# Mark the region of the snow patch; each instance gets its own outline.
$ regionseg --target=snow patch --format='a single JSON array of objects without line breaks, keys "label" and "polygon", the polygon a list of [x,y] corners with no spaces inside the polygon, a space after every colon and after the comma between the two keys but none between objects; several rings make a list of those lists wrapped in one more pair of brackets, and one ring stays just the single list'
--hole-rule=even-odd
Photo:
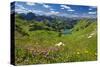
[{"label": "snow patch", "polygon": [[59,44],[55,44],[55,46],[64,46],[65,44],[61,42],[57,43]]}]

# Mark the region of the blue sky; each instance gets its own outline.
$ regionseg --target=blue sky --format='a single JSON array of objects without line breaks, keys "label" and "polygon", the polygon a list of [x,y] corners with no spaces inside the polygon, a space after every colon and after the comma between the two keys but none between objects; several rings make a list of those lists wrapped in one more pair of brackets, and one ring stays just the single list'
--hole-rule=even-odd
[{"label": "blue sky", "polygon": [[97,10],[96,6],[86,6],[74,5],[60,4],[53,4],[43,3],[39,3],[25,2],[15,2],[15,12],[21,13],[25,13],[32,12],[39,15],[48,15],[46,16],[55,15],[59,16],[72,17],[91,17],[95,18],[97,15]]}]

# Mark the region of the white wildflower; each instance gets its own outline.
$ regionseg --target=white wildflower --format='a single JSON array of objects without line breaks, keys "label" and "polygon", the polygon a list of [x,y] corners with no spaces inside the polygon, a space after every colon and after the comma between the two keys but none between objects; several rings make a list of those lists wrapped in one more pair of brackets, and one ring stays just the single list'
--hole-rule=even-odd
[{"label": "white wildflower", "polygon": [[88,38],[91,38],[93,36],[88,36]]},{"label": "white wildflower", "polygon": [[95,35],[95,32],[93,32],[87,37],[90,38],[94,35]]}]

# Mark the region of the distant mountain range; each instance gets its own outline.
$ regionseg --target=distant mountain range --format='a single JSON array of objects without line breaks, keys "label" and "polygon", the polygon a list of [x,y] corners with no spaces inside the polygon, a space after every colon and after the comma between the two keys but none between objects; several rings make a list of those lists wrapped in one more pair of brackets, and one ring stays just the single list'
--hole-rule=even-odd
[{"label": "distant mountain range", "polygon": [[24,13],[22,13],[20,14],[23,19],[28,20],[33,20],[33,19],[38,21],[42,21],[46,19],[50,21],[51,20],[53,20],[53,18],[49,16],[46,16],[42,15],[42,16],[34,14],[35,13],[30,12],[26,14]]},{"label": "distant mountain range", "polygon": [[84,17],[68,17],[62,16],[52,15],[48,16],[44,15],[39,15],[31,12],[25,13],[21,13],[13,12],[10,14],[17,14],[21,15],[21,17],[27,20],[31,20],[34,19],[40,21],[44,20],[45,19],[51,20],[55,18],[66,20],[73,20],[86,19],[97,19],[95,18],[94,18],[90,17],[92,18],[88,17],[90,18]]},{"label": "distant mountain range", "polygon": [[25,20],[29,20],[27,21],[32,20],[41,21],[48,20],[49,22],[55,19],[57,19],[63,21],[72,26],[78,22],[76,21],[79,21],[81,19],[87,19],[93,21],[98,19],[94,18],[85,18],[71,17],[66,17],[62,16],[50,15],[52,16],[39,15],[31,12],[27,13],[20,13],[14,12],[10,14],[13,15],[20,15],[20,19],[21,18]]}]

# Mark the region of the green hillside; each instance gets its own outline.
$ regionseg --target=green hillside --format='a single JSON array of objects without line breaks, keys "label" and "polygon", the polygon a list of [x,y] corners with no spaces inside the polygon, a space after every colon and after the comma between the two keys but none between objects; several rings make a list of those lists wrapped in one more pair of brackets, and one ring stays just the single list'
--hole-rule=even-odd
[{"label": "green hillside", "polygon": [[[58,63],[72,62],[87,61],[93,61],[97,59],[97,28],[97,23],[98,22],[87,19],[82,19],[77,22],[77,24],[75,24],[73,28],[70,29],[70,34],[61,34],[61,36],[59,36],[59,32],[63,31],[62,30],[62,26],[59,27],[59,23],[56,27],[60,29],[61,30],[56,30],[56,28],[52,26],[48,26],[45,22],[47,22],[48,21],[43,22],[43,21],[41,22],[33,20],[31,21],[23,20],[18,17],[16,17],[15,28],[15,61],[16,65],[29,64],[37,64]],[[58,46],[56,45],[59,43],[63,43],[65,45]]]}]

